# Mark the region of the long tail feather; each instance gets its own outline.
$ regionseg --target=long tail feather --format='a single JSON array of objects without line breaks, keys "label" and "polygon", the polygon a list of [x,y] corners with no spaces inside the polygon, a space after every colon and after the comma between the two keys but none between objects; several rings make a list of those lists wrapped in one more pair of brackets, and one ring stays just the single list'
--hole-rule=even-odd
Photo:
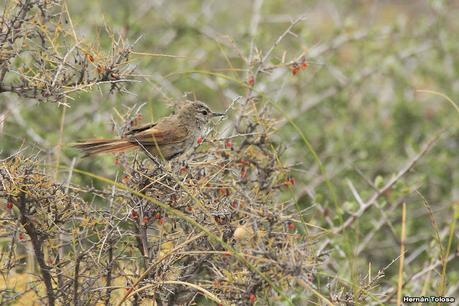
[{"label": "long tail feather", "polygon": [[119,139],[120,140],[112,139],[96,139],[74,144],[72,146],[86,153],[86,155],[90,155],[102,153],[112,153],[123,152],[132,148],[136,147],[136,144],[132,143],[127,140]]}]

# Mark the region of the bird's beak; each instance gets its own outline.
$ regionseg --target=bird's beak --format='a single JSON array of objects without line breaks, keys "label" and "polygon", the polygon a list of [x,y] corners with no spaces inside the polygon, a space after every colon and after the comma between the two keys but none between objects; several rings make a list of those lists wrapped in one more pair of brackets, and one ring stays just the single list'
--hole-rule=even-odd
[{"label": "bird's beak", "polygon": [[224,113],[212,112],[212,115],[216,117],[217,116],[223,116],[227,115]]}]

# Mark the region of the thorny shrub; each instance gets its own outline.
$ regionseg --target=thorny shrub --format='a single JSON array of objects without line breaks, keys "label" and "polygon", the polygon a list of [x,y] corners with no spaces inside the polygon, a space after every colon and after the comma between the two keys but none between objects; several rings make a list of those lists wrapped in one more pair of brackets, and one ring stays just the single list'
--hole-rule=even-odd
[{"label": "thorny shrub", "polygon": [[113,45],[111,54],[103,54],[97,45],[89,45],[76,35],[68,10],[62,1],[50,0],[21,0],[19,1],[7,1],[0,18],[0,93],[11,92],[26,98],[63,103],[63,98],[71,98],[71,94],[77,91],[85,90],[98,84],[110,84],[112,90],[121,89],[120,85],[128,80],[135,67],[129,63],[129,55],[131,51],[131,46],[113,35]]},{"label": "thorny shrub", "polygon": [[[246,109],[237,128],[240,134],[218,138],[212,133],[190,153],[169,163],[143,158],[145,154],[136,155],[134,159],[120,156],[122,172],[119,183],[113,182],[106,190],[98,191],[80,186],[66,186],[55,183],[40,172],[36,160],[22,160],[19,155],[3,162],[0,168],[1,182],[1,198],[14,204],[14,209],[3,209],[3,235],[11,236],[10,253],[2,268],[4,274],[16,264],[16,253],[13,246],[18,243],[15,232],[25,232],[32,243],[41,272],[41,277],[47,288],[48,302],[56,300],[62,303],[71,298],[75,304],[95,303],[100,300],[119,301],[122,296],[136,300],[155,299],[159,305],[185,304],[206,297],[222,304],[244,304],[271,299],[277,287],[284,290],[300,282],[304,284],[310,280],[317,260],[314,255],[313,240],[298,234],[298,230],[303,230],[297,209],[291,202],[279,202],[279,189],[292,187],[294,179],[288,175],[288,168],[280,163],[279,146],[272,139],[272,121],[267,110],[259,112],[255,101],[250,101],[246,105],[238,104],[238,108]],[[90,192],[104,199],[107,205],[101,208],[81,199],[84,192]]]},{"label": "thorny shrub", "polygon": [[[143,153],[120,155],[112,168],[107,159],[95,157],[89,174],[75,168],[66,152],[59,161],[61,142],[54,151],[53,140],[47,147],[53,164],[66,164],[65,176],[52,176],[56,169],[43,165],[42,153],[32,158],[27,148],[13,154],[18,140],[4,142],[0,164],[1,271],[0,305],[38,299],[42,304],[111,305],[125,301],[137,305],[155,300],[156,305],[215,302],[219,304],[281,304],[301,302],[345,305],[394,303],[402,292],[432,292],[454,294],[456,274],[451,262],[459,255],[454,251],[455,215],[450,213],[457,197],[454,189],[455,133],[423,164],[419,162],[438,139],[436,128],[454,122],[440,104],[427,99],[423,105],[409,88],[441,88],[453,83],[455,62],[454,12],[448,5],[432,14],[429,8],[417,18],[402,18],[369,28],[354,7],[323,0],[310,15],[318,15],[320,28],[308,24],[294,28],[304,17],[289,21],[288,29],[278,36],[282,22],[268,22],[279,9],[254,0],[248,49],[246,26],[234,26],[233,19],[243,19],[239,11],[227,10],[225,2],[214,3],[208,14],[194,9],[184,12],[181,2],[158,1],[148,15],[140,5],[132,10],[138,30],[123,34],[135,40],[139,34],[165,30],[164,36],[150,35],[143,49],[167,50],[178,63],[150,61],[137,76],[147,79],[150,85],[135,89],[136,95],[122,96],[123,107],[156,99],[159,93],[164,99],[173,101],[185,90],[194,90],[209,101],[229,101],[242,90],[248,90],[241,103],[230,109],[238,114],[227,128],[200,138],[193,151],[170,162],[160,162]],[[123,82],[132,81],[131,46],[113,35],[106,24],[87,25],[87,31],[107,27],[111,42],[111,53],[104,53],[105,46],[86,42],[77,36],[66,5],[62,1],[40,0],[5,1],[0,22],[0,90],[9,105],[0,115],[0,133],[7,122],[11,134],[39,143],[34,135],[56,136],[56,123],[34,132],[36,108],[20,102],[25,98],[68,104],[75,92],[89,90],[101,84],[124,91]],[[60,117],[68,141],[93,134],[92,127],[82,130],[88,119],[106,123],[109,116],[95,100],[81,100],[73,105],[71,118]],[[358,19],[356,24],[322,30],[325,7],[343,13],[342,6]],[[417,234],[404,242],[398,239],[402,203],[409,203],[407,232]],[[293,169],[303,177],[291,177],[293,163],[306,152],[316,159],[314,166],[307,158],[303,169]],[[276,126],[268,103],[274,103],[284,114]],[[395,268],[403,252],[402,245],[409,255],[397,278]],[[133,115],[120,129],[120,135],[136,123]],[[219,8],[225,15],[221,22],[201,22],[218,15]],[[114,18],[114,25],[127,26],[131,22]],[[114,3],[113,12],[104,7],[104,13],[112,14],[123,6]],[[321,42],[307,50],[303,48],[306,41]],[[216,34],[225,27],[229,29],[227,39]],[[180,13],[157,19],[166,10]],[[231,69],[223,69],[221,50]],[[142,52],[143,56],[153,57],[170,55]],[[331,179],[337,195],[326,187]],[[214,42],[223,43],[223,49],[214,49]],[[115,167],[114,181],[101,177],[111,175]],[[289,151],[283,154],[282,142],[287,143]],[[185,34],[187,39],[168,39]],[[429,202],[440,205],[431,210]],[[18,284],[26,277],[27,286]],[[30,116],[21,120],[20,112]],[[6,121],[9,112],[16,116]],[[86,12],[94,5],[88,1]],[[404,20],[417,21],[408,26]]]}]

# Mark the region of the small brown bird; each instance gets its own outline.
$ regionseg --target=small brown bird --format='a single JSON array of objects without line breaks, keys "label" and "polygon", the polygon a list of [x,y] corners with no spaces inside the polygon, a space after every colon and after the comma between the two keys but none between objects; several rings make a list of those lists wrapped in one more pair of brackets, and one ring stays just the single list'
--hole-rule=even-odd
[{"label": "small brown bird", "polygon": [[74,144],[73,147],[77,148],[83,151],[88,155],[103,153],[112,153],[123,152],[130,149],[142,146],[155,156],[162,157],[167,160],[171,159],[183,153],[194,144],[201,135],[204,128],[208,122],[212,117],[226,115],[223,113],[218,113],[211,111],[209,107],[204,103],[199,101],[188,101],[179,108],[175,114],[162,118],[156,123],[146,125],[130,130],[121,139],[96,139]]}]

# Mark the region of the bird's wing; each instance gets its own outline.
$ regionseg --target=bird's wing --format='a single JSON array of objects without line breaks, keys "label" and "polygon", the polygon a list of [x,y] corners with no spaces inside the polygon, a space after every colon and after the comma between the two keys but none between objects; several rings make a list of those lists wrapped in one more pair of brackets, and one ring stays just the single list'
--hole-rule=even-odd
[{"label": "bird's wing", "polygon": [[146,124],[142,126],[135,128],[132,129],[126,132],[125,135],[128,136],[136,134],[151,128],[157,125],[156,121],[155,123],[152,123]]},{"label": "bird's wing", "polygon": [[149,129],[148,127],[144,129],[140,128],[138,132],[130,134],[127,138],[133,142],[137,142],[138,141],[144,145],[155,145],[170,144],[183,142],[189,135],[189,131],[187,127],[182,125],[174,125],[175,122],[170,122],[167,120],[160,120],[156,125],[152,125]]}]

